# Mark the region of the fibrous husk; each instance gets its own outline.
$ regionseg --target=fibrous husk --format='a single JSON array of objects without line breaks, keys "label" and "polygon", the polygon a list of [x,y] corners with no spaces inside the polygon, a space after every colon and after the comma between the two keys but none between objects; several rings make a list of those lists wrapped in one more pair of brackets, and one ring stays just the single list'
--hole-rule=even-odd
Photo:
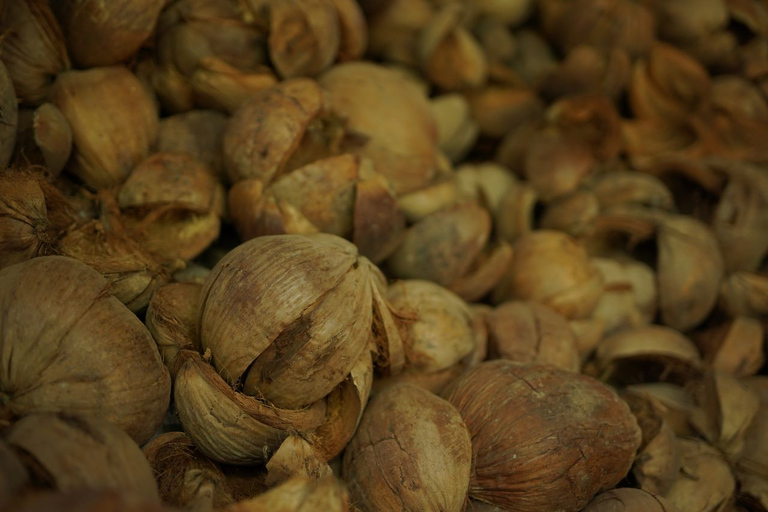
[{"label": "fibrous husk", "polygon": [[460,90],[481,87],[487,79],[488,66],[485,54],[482,48],[475,38],[462,24],[465,13],[464,7],[458,3],[447,3],[439,9],[424,27],[419,38],[419,57],[422,69],[429,80],[443,90]]},{"label": "fibrous husk", "polygon": [[725,277],[719,290],[719,307],[731,316],[759,317],[768,313],[768,273],[762,272],[748,272],[742,271],[731,273]]},{"label": "fibrous husk", "polygon": [[123,215],[123,223],[130,236],[159,261],[172,262],[177,259],[191,260],[205,250],[219,235],[220,221],[224,208],[224,190],[209,167],[188,155],[169,153],[155,153],[135,167],[117,193],[117,201]]},{"label": "fibrous husk", "polygon": [[424,93],[399,72],[368,62],[350,62],[333,67],[319,78],[320,85],[329,93],[332,112],[346,120],[348,130],[367,141],[355,152],[372,160],[375,169],[389,180],[398,194],[416,190],[428,184],[435,174],[436,160],[437,130]]},{"label": "fibrous husk", "polygon": [[[267,184],[282,174],[315,160],[332,155],[334,150],[324,138],[323,117],[327,110],[327,97],[315,81],[309,79],[299,78],[284,81],[255,95],[241,105],[231,118],[224,134],[223,147],[226,169],[233,184],[241,179],[256,178]],[[302,145],[309,145],[310,157],[298,156],[299,162],[291,162],[294,153],[301,154]],[[315,145],[311,143],[319,137]]]},{"label": "fibrous husk", "polygon": [[48,174],[55,177],[62,171],[70,156],[72,149],[72,132],[68,122],[59,109],[51,103],[45,103],[34,110],[23,110],[19,112],[19,120],[15,160],[20,165],[39,165],[47,169]]},{"label": "fibrous husk", "polygon": [[397,382],[410,382],[437,393],[466,368],[484,358],[486,339],[485,325],[479,315],[454,293],[434,283],[420,280],[404,280],[393,283],[388,289],[387,299],[402,323],[402,344],[389,347],[390,358],[404,359],[404,368],[390,369],[391,377],[377,381],[378,388],[383,388]]},{"label": "fibrous husk", "polygon": [[489,351],[492,358],[498,358],[521,362],[533,362],[543,364],[551,364],[569,370],[578,372],[581,365],[576,339],[566,319],[561,315],[543,305],[534,302],[520,301],[502,303],[486,316],[489,334]]},{"label": "fibrous husk", "polygon": [[203,359],[196,352],[182,350],[175,382],[175,402],[186,432],[203,453],[217,461],[241,464],[265,460],[290,433],[300,433],[326,461],[336,456],[351,438],[369,395],[372,378],[371,343],[385,344],[390,333],[397,332],[383,294],[383,278],[367,259],[360,257],[352,244],[330,234],[306,236],[292,235],[258,237],[238,247],[218,263],[207,280],[201,296],[198,323]]},{"label": "fibrous husk", "polygon": [[765,358],[763,347],[764,329],[761,323],[757,319],[748,317],[736,317],[731,320],[716,326],[694,333],[693,338],[699,347],[704,357],[704,361],[715,370],[728,373],[736,377],[745,377],[756,374],[763,365]]},{"label": "fibrous husk", "polygon": [[462,160],[473,147],[479,134],[479,128],[477,123],[472,117],[469,104],[465,96],[455,93],[448,93],[433,98],[430,103],[431,111],[434,117],[437,130],[439,149],[454,163]]},{"label": "fibrous husk", "polygon": [[748,378],[746,382],[750,388],[759,394],[761,403],[756,415],[744,438],[744,448],[736,464],[736,474],[739,480],[741,492],[752,497],[761,504],[764,508],[768,508],[768,384],[768,378],[764,376]]},{"label": "fibrous husk", "polygon": [[4,168],[10,160],[14,150],[16,139],[18,119],[18,105],[11,77],[5,65],[0,60],[0,168]]},{"label": "fibrous husk", "polygon": [[152,440],[143,447],[143,452],[152,470],[159,489],[160,497],[165,504],[193,512],[203,512],[222,509],[234,502],[233,492],[228,485],[226,477],[219,467],[199,452],[188,437],[182,432],[169,432],[160,435]]},{"label": "fibrous husk", "polygon": [[10,75],[20,103],[29,106],[37,106],[45,101],[54,78],[59,73],[69,68],[70,64],[62,30],[51,9],[49,2],[44,0],[22,0],[5,3],[0,19],[2,19],[3,45],[2,59]]},{"label": "fibrous husk", "polygon": [[2,409],[18,416],[35,412],[75,411],[104,419],[120,427],[139,443],[146,441],[157,429],[168,406],[170,394],[170,381],[150,334],[139,320],[115,298],[110,295],[108,282],[94,270],[73,259],[56,256],[38,258],[0,270],[0,301],[4,313],[0,326],[3,361],[0,379],[3,391]]},{"label": "fibrous husk", "polygon": [[0,174],[0,269],[35,257],[54,254],[57,241],[74,221],[74,215],[62,194],[55,188],[40,177],[28,172],[7,171]]},{"label": "fibrous husk", "polygon": [[635,327],[652,322],[656,315],[657,309],[657,290],[656,277],[651,268],[641,262],[629,259],[625,260],[602,258],[593,258],[593,263],[599,270],[603,277],[605,285],[603,294],[593,312],[593,316],[604,320],[606,333],[608,334],[626,327]]},{"label": "fibrous husk", "polygon": [[167,117],[160,120],[156,148],[156,152],[167,153],[180,153],[187,154],[210,167],[218,178],[222,179],[225,175],[222,147],[223,136],[228,120],[227,116],[220,112],[209,110],[195,110]]},{"label": "fibrous husk", "polygon": [[314,449],[310,443],[298,436],[292,435],[285,439],[266,464],[267,473],[265,484],[271,487],[298,475],[317,480],[334,475],[328,464]]},{"label": "fibrous husk", "polygon": [[633,488],[618,488],[601,494],[595,497],[582,512],[677,512],[680,510],[663,497],[647,491]]},{"label": "fibrous husk", "polygon": [[160,13],[167,2],[163,0],[113,0],[107,3],[96,0],[65,0],[56,6],[67,38],[67,44],[73,60],[80,68],[115,65],[127,61],[137,53],[139,49],[153,33]]},{"label": "fibrous husk", "polygon": [[158,125],[158,113],[151,99],[137,78],[124,67],[92,68],[85,71],[69,71],[59,74],[51,90],[51,100],[61,111],[71,127],[74,145],[73,157],[69,169],[90,187],[96,189],[119,185],[126,177],[132,168],[145,158],[157,135]]},{"label": "fibrous husk", "polygon": [[394,277],[409,279],[424,279],[433,281],[444,286],[448,286],[467,273],[485,246],[490,236],[491,220],[489,213],[475,202],[464,202],[454,206],[443,209],[426,217],[407,230],[400,245],[388,260],[389,269]]},{"label": "fibrous husk", "polygon": [[339,51],[341,39],[340,23],[333,0],[279,0],[268,2],[269,32],[268,41],[270,60],[282,78],[291,78],[299,76],[316,76],[331,65],[335,61]]},{"label": "fibrous husk", "polygon": [[259,180],[243,180],[230,189],[229,205],[232,218],[242,238],[247,239],[264,235],[324,232],[344,237],[354,242],[362,254],[375,262],[381,261],[395,249],[405,228],[405,221],[393,192],[386,179],[372,169],[369,161],[349,153],[316,161],[280,177],[265,188]]},{"label": "fibrous husk", "polygon": [[733,475],[727,462],[717,450],[701,440],[681,438],[680,442],[682,463],[679,476],[672,488],[665,496],[672,504],[683,510],[694,512],[719,512],[727,510],[731,504],[735,488],[735,483]]},{"label": "fibrous husk", "polygon": [[736,459],[743,449],[745,434],[760,407],[760,396],[744,382],[735,377],[725,373],[712,371],[705,374],[701,379],[688,383],[692,395],[699,408],[691,417],[691,424],[713,445],[732,459]]},{"label": "fibrous husk", "polygon": [[131,237],[127,233],[118,210],[117,201],[113,194],[106,192],[100,195],[102,210],[107,213],[102,214],[102,218],[89,221],[68,232],[56,245],[56,250],[59,254],[79,260],[101,273],[109,284],[109,292],[133,311],[140,311],[146,307],[154,290],[169,280],[166,270]]},{"label": "fibrous husk", "polygon": [[641,432],[628,406],[608,388],[592,378],[552,366],[499,360],[482,363],[468,370],[446,391],[447,400],[455,405],[466,423],[472,438],[474,461],[469,493],[471,497],[508,509],[524,511],[579,511],[599,492],[615,486],[628,472],[641,441]]},{"label": "fibrous husk", "polygon": [[392,387],[375,396],[367,407],[358,430],[345,451],[342,470],[353,500],[361,511],[386,511],[400,508],[408,510],[461,510],[465,504],[472,463],[472,447],[469,433],[457,410],[446,401],[419,387],[404,384]]},{"label": "fibrous husk", "polygon": [[533,90],[525,88],[503,87],[492,85],[477,90],[467,91],[465,95],[470,106],[473,117],[483,135],[499,138],[516,128],[539,119],[544,111],[544,105]]},{"label": "fibrous husk", "polygon": [[631,384],[641,382],[669,381],[679,383],[697,375],[702,366],[701,357],[695,344],[681,333],[671,328],[659,325],[644,325],[637,327],[626,328],[610,336],[603,339],[597,348],[595,355],[598,368],[603,378]]},{"label": "fibrous husk", "polygon": [[603,280],[598,270],[591,262],[584,248],[574,239],[563,233],[546,230],[537,230],[520,237],[514,246],[511,264],[494,291],[494,301],[499,302],[511,299],[529,300],[542,303],[569,319],[590,317],[603,291]]},{"label": "fibrous husk", "polygon": [[628,404],[634,413],[642,432],[642,442],[632,467],[631,474],[639,489],[657,495],[663,495],[668,492],[678,477],[681,463],[679,443],[674,431],[665,417],[663,406],[650,395],[638,393],[628,390],[623,393],[622,397]]},{"label": "fibrous husk", "polygon": [[284,482],[280,485],[256,497],[241,501],[226,508],[223,512],[313,512],[317,511],[332,512],[348,512],[353,510],[350,501],[349,493],[343,484],[335,478],[331,476],[317,480],[303,476],[296,476]]},{"label": "fibrous husk", "polygon": [[90,489],[98,490],[111,489],[129,492],[145,498],[158,498],[158,490],[150,467],[137,444],[119,428],[109,423],[89,417],[70,415],[66,413],[28,415],[13,424],[6,434],[7,443],[24,454],[23,460],[34,480],[43,483],[43,488],[48,487],[63,491]]}]

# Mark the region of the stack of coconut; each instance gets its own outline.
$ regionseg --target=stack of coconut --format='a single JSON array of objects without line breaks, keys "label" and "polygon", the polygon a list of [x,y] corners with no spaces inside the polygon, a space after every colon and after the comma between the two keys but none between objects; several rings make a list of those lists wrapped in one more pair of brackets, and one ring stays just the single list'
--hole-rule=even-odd
[{"label": "stack of coconut", "polygon": [[764,358],[768,319],[768,3],[745,0],[39,0],[5,0],[0,7],[0,511],[124,512],[186,510],[192,512],[320,511],[727,512],[768,510],[768,369]]}]

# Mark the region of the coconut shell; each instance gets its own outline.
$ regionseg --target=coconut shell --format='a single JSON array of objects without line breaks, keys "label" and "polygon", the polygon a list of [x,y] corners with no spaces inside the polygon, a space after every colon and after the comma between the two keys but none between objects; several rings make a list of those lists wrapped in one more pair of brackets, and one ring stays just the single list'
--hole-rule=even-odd
[{"label": "coconut shell", "polygon": [[514,301],[501,304],[486,316],[486,320],[489,330],[489,345],[491,357],[520,362],[533,362],[553,365],[576,372],[580,370],[581,362],[575,337],[566,319],[551,309],[534,302]]},{"label": "coconut shell", "polygon": [[94,270],[74,259],[51,256],[38,258],[0,270],[0,303],[5,314],[0,322],[0,332],[9,333],[1,338],[5,359],[0,380],[5,391],[4,409],[18,415],[51,411],[76,411],[106,420],[122,428],[137,442],[144,442],[157,430],[167,409],[170,396],[170,380],[147,329],[124,305],[110,295],[107,281]]},{"label": "coconut shell", "polygon": [[11,78],[4,64],[0,61],[0,122],[0,154],[0,168],[4,168],[10,160],[15,146],[18,120],[18,106],[14,89]]},{"label": "coconut shell", "polygon": [[343,484],[333,477],[328,477],[318,480],[300,476],[296,476],[286,481],[280,485],[256,497],[236,503],[226,508],[224,512],[312,512],[320,510],[328,512],[347,512],[352,510],[348,491]]},{"label": "coconut shell", "polygon": [[487,242],[490,235],[491,221],[488,211],[473,202],[466,202],[437,212],[427,217],[410,228],[406,233],[401,244],[388,261],[389,269],[394,277],[409,279],[424,279],[433,281],[445,287],[467,273]]},{"label": "coconut shell", "polygon": [[223,135],[228,119],[225,115],[219,112],[208,110],[196,110],[167,117],[160,121],[157,142],[157,152],[174,153],[184,153],[209,166],[217,177],[222,178],[224,174],[224,168],[222,148]]},{"label": "coconut shell", "polygon": [[365,411],[359,428],[345,452],[343,464],[343,478],[348,484],[351,496],[361,511],[381,511],[394,509],[459,511],[464,508],[471,466],[471,445],[468,432],[459,414],[450,404],[429,392],[411,385],[401,385],[392,387],[373,398]]},{"label": "coconut shell", "polygon": [[596,267],[591,263],[585,250],[576,240],[561,232],[542,230],[538,230],[519,238],[513,248],[514,252],[510,266],[495,289],[493,298],[497,303],[512,299],[528,300],[542,303],[569,319],[590,317],[603,291],[603,279]]},{"label": "coconut shell", "polygon": [[618,488],[598,495],[582,512],[678,512],[679,509],[670,503],[663,497],[639,489],[627,488]]},{"label": "coconut shell", "polygon": [[291,0],[270,2],[270,32],[268,42],[271,61],[282,78],[290,78],[300,76],[315,76],[331,65],[335,60],[339,51],[341,39],[341,33],[339,20],[334,2],[330,0]]},{"label": "coconut shell", "polygon": [[319,77],[319,83],[329,93],[332,110],[347,121],[348,130],[368,140],[356,153],[371,159],[375,170],[385,176],[398,194],[416,190],[427,184],[434,175],[436,160],[437,131],[427,99],[421,91],[396,71],[368,62],[352,62],[335,66]]},{"label": "coconut shell", "polygon": [[148,499],[158,498],[158,491],[151,469],[137,444],[124,432],[112,424],[99,420],[60,414],[32,414],[21,419],[10,428],[6,436],[7,442],[35,461],[28,468],[36,480],[49,480],[52,487],[62,491],[90,489],[111,489],[123,491]]},{"label": "coconut shell", "polygon": [[166,3],[162,0],[117,0],[105,4],[96,0],[64,0],[58,8],[61,21],[66,33],[68,46],[74,62],[81,68],[115,65],[129,60],[150,37],[153,33],[160,13]]},{"label": "coconut shell", "polygon": [[482,363],[468,370],[445,391],[446,398],[457,407],[468,427],[472,440],[474,462],[469,492],[471,497],[508,509],[524,511],[579,511],[599,492],[615,486],[628,472],[641,442],[641,432],[628,406],[611,390],[594,379],[552,366],[499,360]]},{"label": "coconut shell", "polygon": [[267,184],[282,173],[290,170],[286,166],[292,154],[299,146],[310,123],[325,111],[326,101],[323,92],[314,81],[304,78],[285,81],[255,95],[239,107],[228,124],[223,138],[223,148],[226,168],[231,181],[236,182],[248,178],[257,178]]},{"label": "coconut shell", "polygon": [[157,135],[158,125],[158,113],[149,95],[136,77],[123,67],[92,68],[85,71],[69,71],[59,74],[51,90],[51,100],[61,111],[72,129],[74,147],[73,159],[70,163],[71,171],[94,190],[119,185],[127,176],[133,167],[146,157]]},{"label": "coconut shell", "polygon": [[732,501],[736,486],[733,474],[727,462],[718,451],[701,440],[691,439],[680,439],[681,453],[681,466],[680,475],[675,484],[665,496],[672,504],[683,510],[694,512],[710,512],[727,510]]},{"label": "coconut shell", "polygon": [[7,68],[21,104],[28,106],[37,106],[45,101],[55,76],[70,67],[70,63],[62,30],[52,11],[49,2],[41,0],[24,0],[15,2],[6,2],[2,15],[2,30],[5,35],[3,43],[3,61]]}]

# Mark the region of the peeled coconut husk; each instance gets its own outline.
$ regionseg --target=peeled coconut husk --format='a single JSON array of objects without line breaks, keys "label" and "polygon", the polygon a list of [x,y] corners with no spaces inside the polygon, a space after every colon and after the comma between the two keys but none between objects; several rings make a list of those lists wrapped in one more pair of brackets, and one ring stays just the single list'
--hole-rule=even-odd
[{"label": "peeled coconut husk", "polygon": [[111,490],[79,490],[64,492],[43,492],[34,494],[22,500],[11,512],[46,512],[52,510],[63,512],[99,512],[107,510],[111,512],[174,512],[165,507],[156,499],[150,499],[130,493]]}]

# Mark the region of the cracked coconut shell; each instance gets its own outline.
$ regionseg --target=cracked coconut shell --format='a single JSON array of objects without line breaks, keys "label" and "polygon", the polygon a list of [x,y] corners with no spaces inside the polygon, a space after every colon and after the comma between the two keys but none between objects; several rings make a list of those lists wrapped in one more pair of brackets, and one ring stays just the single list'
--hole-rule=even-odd
[{"label": "cracked coconut shell", "polygon": [[26,415],[36,412],[75,411],[105,419],[121,428],[139,443],[145,442],[157,430],[167,409],[170,396],[170,381],[150,334],[137,317],[109,293],[107,281],[93,269],[73,259],[48,255],[0,270],[0,304],[4,313],[0,321],[0,352],[2,359],[0,374],[1,403],[0,416]]},{"label": "cracked coconut shell", "polygon": [[366,409],[358,430],[345,451],[342,472],[352,498],[362,512],[401,510],[439,510],[447,512],[459,512],[464,508],[472,463],[472,449],[469,434],[461,417],[452,405],[422,388],[407,384],[402,384],[388,389],[372,399]]}]

